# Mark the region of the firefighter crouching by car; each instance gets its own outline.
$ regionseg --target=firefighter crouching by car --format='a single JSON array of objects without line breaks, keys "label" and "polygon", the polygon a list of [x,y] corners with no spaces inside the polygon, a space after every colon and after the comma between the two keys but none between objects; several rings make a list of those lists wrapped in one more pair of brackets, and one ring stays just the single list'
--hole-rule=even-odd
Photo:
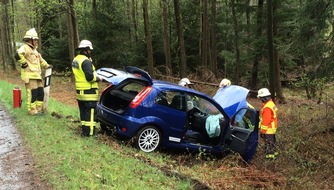
[{"label": "firefighter crouching by car", "polygon": [[99,96],[98,86],[98,82],[103,80],[97,76],[96,72],[95,67],[92,62],[91,55],[93,48],[92,43],[87,40],[82,40],[79,45],[77,49],[79,53],[74,59],[72,63],[72,70],[75,78],[76,92],[76,100],[77,98],[80,114],[81,125],[82,131],[82,136],[91,136],[95,134],[96,126],[97,125],[96,118],[96,107]]},{"label": "firefighter crouching by car", "polygon": [[271,98],[271,94],[267,88],[263,88],[258,91],[258,93],[257,97],[261,99],[262,103],[262,108],[260,111],[260,133],[261,137],[263,137],[265,141],[265,154],[266,154],[265,158],[268,159],[275,159],[278,155],[278,153],[276,145],[276,138],[275,134],[277,129],[278,120],[277,116],[277,112],[278,110],[275,104]]},{"label": "firefighter crouching by car", "polygon": [[42,57],[40,53],[37,50],[38,39],[38,35],[34,27],[33,29],[28,30],[23,38],[24,44],[16,51],[15,58],[21,66],[21,79],[24,81],[26,90],[27,105],[28,115],[39,115],[43,113],[42,108],[43,108],[44,92],[43,84],[42,79],[42,72],[41,68],[52,68],[52,66],[47,63]]}]

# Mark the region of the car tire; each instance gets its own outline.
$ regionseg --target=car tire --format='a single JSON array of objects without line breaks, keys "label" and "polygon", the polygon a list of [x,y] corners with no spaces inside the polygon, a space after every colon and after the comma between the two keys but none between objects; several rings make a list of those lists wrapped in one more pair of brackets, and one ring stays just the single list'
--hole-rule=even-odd
[{"label": "car tire", "polygon": [[107,127],[108,126],[104,124],[100,124],[101,130],[101,134],[106,134],[107,136],[111,136],[112,135],[112,131]]},{"label": "car tire", "polygon": [[146,126],[139,130],[136,136],[136,144],[137,148],[138,148],[144,152],[148,153],[156,150],[159,148],[161,141],[161,132],[156,127],[152,126]]}]

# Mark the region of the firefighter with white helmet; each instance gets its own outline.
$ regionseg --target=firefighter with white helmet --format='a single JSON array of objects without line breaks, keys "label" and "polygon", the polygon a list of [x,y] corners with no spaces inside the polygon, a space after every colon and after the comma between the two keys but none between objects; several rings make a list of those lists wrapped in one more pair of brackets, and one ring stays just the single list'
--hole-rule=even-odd
[{"label": "firefighter with white helmet", "polygon": [[188,78],[183,78],[179,81],[178,85],[180,85],[186,87],[191,87],[189,86],[193,84],[193,82],[192,84]]},{"label": "firefighter with white helmet", "polygon": [[225,87],[231,85],[231,81],[228,79],[224,78],[224,80],[223,78],[219,85],[219,88]]},{"label": "firefighter with white helmet", "polygon": [[92,43],[88,40],[82,40],[79,45],[77,49],[79,52],[77,56],[73,59],[72,64],[72,70],[75,78],[76,92],[77,93],[76,98],[77,99],[80,113],[81,126],[82,130],[82,136],[91,136],[95,134],[96,126],[97,125],[96,118],[96,107],[99,96],[98,86],[98,82],[103,81],[97,75],[96,71],[91,58],[91,53],[93,49]]},{"label": "firefighter with white helmet", "polygon": [[16,51],[15,58],[21,66],[21,77],[25,84],[26,90],[28,115],[38,115],[42,113],[44,94],[43,84],[42,77],[42,68],[52,68],[52,66],[47,63],[42,57],[40,53],[37,50],[37,46],[39,37],[34,27],[26,32],[23,38],[24,44]]},{"label": "firefighter with white helmet", "polygon": [[266,88],[261,88],[258,92],[258,93],[257,97],[261,99],[262,103],[262,108],[260,111],[260,126],[259,124],[261,137],[263,137],[265,141],[265,154],[266,154],[265,158],[270,159],[274,159],[277,157],[278,153],[276,145],[276,136],[275,136],[277,128],[278,121],[277,114],[278,109],[277,108],[271,97],[271,95],[270,91]]}]

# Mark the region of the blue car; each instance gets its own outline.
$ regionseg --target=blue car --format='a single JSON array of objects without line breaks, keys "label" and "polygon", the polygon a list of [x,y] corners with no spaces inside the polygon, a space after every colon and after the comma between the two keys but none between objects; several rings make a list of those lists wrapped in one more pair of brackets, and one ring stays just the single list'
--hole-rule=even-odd
[{"label": "blue car", "polygon": [[125,71],[111,68],[102,68],[97,71],[98,75],[110,84],[102,93],[97,106],[97,119],[100,123],[102,129],[108,132],[112,131],[120,135],[129,139],[133,138],[136,146],[141,150],[148,153],[161,148],[184,150],[190,152],[204,152],[216,155],[221,155],[227,151],[239,152],[245,161],[250,161],[255,153],[258,142],[258,111],[247,104],[246,99],[249,90],[240,86],[232,85],[219,90],[213,98],[203,93],[190,88],[186,88],[172,83],[152,79],[148,73],[136,67],[127,67]]}]

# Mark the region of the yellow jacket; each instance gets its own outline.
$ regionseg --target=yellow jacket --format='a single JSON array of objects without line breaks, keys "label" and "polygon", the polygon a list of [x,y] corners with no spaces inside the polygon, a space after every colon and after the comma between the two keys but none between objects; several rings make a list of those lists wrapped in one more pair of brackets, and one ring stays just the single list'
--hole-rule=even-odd
[{"label": "yellow jacket", "polygon": [[[75,77],[75,82],[77,93],[77,100],[88,101],[97,101],[98,99],[98,83],[99,79],[97,76],[94,65],[92,64],[91,59],[84,55],[80,54],[79,53],[74,59],[72,63],[72,70]],[[83,64],[86,60],[86,64],[91,64],[89,65],[85,65],[89,67],[87,67],[86,72],[83,68]],[[89,78],[86,77],[89,76]]]},{"label": "yellow jacket", "polygon": [[15,56],[17,60],[21,65],[21,77],[24,82],[27,83],[29,82],[29,79],[42,79],[42,72],[41,68],[45,68],[49,67],[49,64],[44,60],[39,52],[34,47],[34,46],[27,42],[21,46],[17,51]]}]

